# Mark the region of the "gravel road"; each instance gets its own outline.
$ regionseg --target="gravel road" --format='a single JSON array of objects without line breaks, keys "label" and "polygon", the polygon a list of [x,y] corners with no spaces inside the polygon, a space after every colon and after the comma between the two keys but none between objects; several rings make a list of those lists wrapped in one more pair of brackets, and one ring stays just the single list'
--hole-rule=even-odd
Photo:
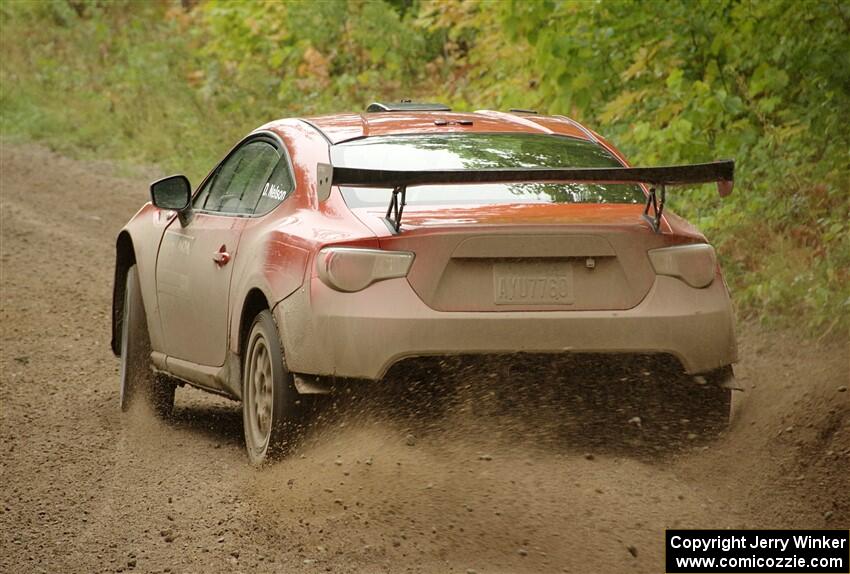
[{"label": "gravel road", "polygon": [[[2,348],[0,352],[0,572],[662,572],[664,528],[850,528],[850,346],[847,339],[805,340],[790,332],[766,331],[748,323],[740,326],[741,358],[736,374],[745,391],[737,394],[733,426],[718,439],[660,452],[629,451],[618,438],[609,446],[580,434],[539,441],[532,414],[515,423],[462,410],[441,420],[421,421],[333,410],[293,456],[266,470],[250,469],[243,451],[239,404],[189,389],[178,389],[174,420],[163,424],[142,413],[121,414],[118,407],[118,361],[109,351],[109,320],[115,234],[147,197],[147,182],[159,175],[156,170],[69,159],[38,146],[2,143],[0,189],[2,205]],[[625,412],[614,435],[643,432]]]}]

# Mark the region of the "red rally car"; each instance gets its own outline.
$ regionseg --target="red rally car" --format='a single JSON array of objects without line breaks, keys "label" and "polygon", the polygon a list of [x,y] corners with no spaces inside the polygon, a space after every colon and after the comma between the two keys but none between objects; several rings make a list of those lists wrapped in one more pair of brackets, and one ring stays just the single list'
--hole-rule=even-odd
[{"label": "red rally car", "polygon": [[722,196],[732,191],[732,161],[669,167],[629,167],[622,155],[599,135],[569,118],[523,111],[455,113],[440,104],[372,104],[365,113],[272,121],[249,134],[220,161],[194,191],[183,175],[167,177],[151,184],[151,198],[118,235],[113,306],[112,349],[121,359],[121,405],[125,409],[136,399],[143,399],[162,415],[172,411],[175,385],[187,384],[242,401],[246,446],[251,463],[260,464],[287,449],[302,394],[326,392],[339,383],[382,379],[394,364],[417,357],[585,353],[632,354],[672,357],[685,374],[697,376],[718,389],[707,408],[727,418],[736,344],[730,298],[713,250],[699,230],[663,208],[667,186],[715,181]]}]

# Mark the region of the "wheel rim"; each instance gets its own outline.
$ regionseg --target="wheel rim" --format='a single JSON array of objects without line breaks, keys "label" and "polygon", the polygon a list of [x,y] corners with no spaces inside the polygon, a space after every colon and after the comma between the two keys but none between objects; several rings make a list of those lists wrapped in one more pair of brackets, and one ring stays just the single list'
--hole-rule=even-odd
[{"label": "wheel rim", "polygon": [[273,399],[273,374],[271,357],[266,339],[261,333],[256,333],[252,339],[249,349],[246,373],[246,396],[244,397],[245,423],[248,429],[249,447],[256,452],[262,452],[267,446],[271,432]]}]

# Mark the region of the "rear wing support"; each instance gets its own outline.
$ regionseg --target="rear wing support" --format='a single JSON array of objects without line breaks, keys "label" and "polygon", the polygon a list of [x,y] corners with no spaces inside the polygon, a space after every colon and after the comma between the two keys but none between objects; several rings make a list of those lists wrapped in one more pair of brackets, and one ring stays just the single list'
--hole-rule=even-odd
[{"label": "rear wing support", "polygon": [[[655,186],[651,187],[648,194],[642,218],[648,222],[653,231],[659,233],[662,214],[666,198],[666,185],[660,184],[660,197],[657,196]],[[651,206],[653,210],[652,217],[648,214]]]},{"label": "rear wing support", "polygon": [[321,202],[329,197],[332,185],[342,186],[392,189],[392,196],[386,214],[386,220],[396,232],[400,231],[407,186],[495,183],[526,183],[537,182],[560,183],[618,183],[649,184],[650,188],[642,218],[659,234],[666,196],[666,186],[716,183],[720,197],[728,196],[732,192],[734,177],[734,160],[723,160],[709,163],[661,167],[567,168],[515,168],[404,171],[367,169],[332,166],[321,162],[317,166],[317,195]]},{"label": "rear wing support", "polygon": [[[401,219],[406,201],[406,186],[398,186],[393,189],[391,199],[386,213],[385,220],[394,228],[397,234],[400,230]],[[399,194],[401,198],[399,202]]]}]

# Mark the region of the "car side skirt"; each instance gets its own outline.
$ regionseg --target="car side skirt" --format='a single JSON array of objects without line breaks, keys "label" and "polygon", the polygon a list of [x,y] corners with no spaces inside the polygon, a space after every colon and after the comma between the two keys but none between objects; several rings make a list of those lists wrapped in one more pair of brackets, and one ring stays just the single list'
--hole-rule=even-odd
[{"label": "car side skirt", "polygon": [[239,372],[239,357],[233,353],[229,353],[224,365],[216,367],[199,364],[168,356],[163,353],[154,351],[151,356],[154,371],[206,391],[222,395],[235,400],[241,399],[241,378]]}]

